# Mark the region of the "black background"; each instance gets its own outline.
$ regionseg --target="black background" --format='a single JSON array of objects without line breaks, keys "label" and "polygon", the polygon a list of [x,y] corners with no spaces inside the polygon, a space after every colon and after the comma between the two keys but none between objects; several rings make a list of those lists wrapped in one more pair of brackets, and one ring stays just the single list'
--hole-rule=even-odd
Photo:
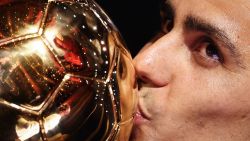
[{"label": "black background", "polygon": [[147,41],[151,39],[156,33],[159,29],[160,25],[159,4],[159,0],[94,0],[98,3],[111,19],[115,25],[116,25],[124,39],[133,57],[134,57]]}]

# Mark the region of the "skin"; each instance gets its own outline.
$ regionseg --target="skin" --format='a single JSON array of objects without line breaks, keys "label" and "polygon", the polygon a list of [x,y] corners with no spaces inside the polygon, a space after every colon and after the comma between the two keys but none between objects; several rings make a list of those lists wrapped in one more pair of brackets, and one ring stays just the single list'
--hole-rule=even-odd
[{"label": "skin", "polygon": [[173,12],[170,12],[170,6],[165,6],[167,10],[161,12],[164,21],[171,21],[167,23],[163,23],[162,32],[152,41],[145,46],[134,59],[134,63],[139,83],[139,99],[138,110],[135,118],[133,132],[131,136],[131,141],[237,141],[246,141],[250,140],[250,67],[250,0],[170,0],[163,5],[171,5]]}]

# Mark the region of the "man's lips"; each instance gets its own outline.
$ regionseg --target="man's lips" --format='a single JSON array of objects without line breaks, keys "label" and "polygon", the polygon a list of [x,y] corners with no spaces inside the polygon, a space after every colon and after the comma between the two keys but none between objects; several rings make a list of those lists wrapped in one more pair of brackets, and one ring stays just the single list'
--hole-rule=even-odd
[{"label": "man's lips", "polygon": [[134,120],[134,124],[138,124],[136,125],[141,124],[150,120],[150,116],[147,114],[146,113],[143,108],[142,108],[140,104],[138,104],[138,106],[137,110],[135,114]]}]

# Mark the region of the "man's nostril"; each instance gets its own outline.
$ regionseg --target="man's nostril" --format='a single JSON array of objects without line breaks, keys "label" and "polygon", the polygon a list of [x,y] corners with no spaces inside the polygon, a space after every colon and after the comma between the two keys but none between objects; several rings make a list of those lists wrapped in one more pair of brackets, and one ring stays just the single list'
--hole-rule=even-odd
[{"label": "man's nostril", "polygon": [[143,80],[145,79],[138,78],[137,81],[138,86],[138,90],[140,90],[142,88],[143,84],[145,84],[147,83]]},{"label": "man's nostril", "polygon": [[138,79],[137,78],[138,90],[140,90],[142,86],[141,81],[142,80]]}]

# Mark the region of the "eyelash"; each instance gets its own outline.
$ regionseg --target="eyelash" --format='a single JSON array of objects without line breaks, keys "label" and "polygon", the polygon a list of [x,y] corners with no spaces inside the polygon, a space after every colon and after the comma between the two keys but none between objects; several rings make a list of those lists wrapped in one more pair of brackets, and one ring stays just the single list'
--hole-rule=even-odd
[{"label": "eyelash", "polygon": [[211,38],[207,37],[202,37],[196,44],[193,49],[193,52],[195,60],[201,65],[208,68],[212,68],[224,63],[224,59],[220,50],[218,46]]}]

